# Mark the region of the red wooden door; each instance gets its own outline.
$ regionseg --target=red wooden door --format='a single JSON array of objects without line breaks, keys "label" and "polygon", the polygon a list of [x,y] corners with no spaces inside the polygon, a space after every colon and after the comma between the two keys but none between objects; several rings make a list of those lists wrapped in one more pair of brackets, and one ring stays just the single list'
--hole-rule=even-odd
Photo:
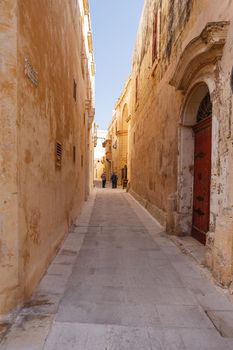
[{"label": "red wooden door", "polygon": [[194,126],[195,140],[194,167],[194,177],[193,200],[193,216],[192,231],[192,235],[202,243],[205,244],[206,242],[206,234],[209,230],[210,208],[210,194],[211,172],[211,124],[212,118],[208,117],[201,122]]}]

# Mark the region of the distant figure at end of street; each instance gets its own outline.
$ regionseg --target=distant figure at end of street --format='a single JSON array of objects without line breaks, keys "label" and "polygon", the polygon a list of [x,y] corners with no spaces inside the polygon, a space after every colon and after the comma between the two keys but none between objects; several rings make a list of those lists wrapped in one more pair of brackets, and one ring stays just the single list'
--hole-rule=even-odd
[{"label": "distant figure at end of street", "polygon": [[106,174],[104,171],[102,175],[101,174],[102,184],[102,188],[105,188],[106,184]]},{"label": "distant figure at end of street", "polygon": [[117,182],[118,178],[115,172],[113,172],[111,176],[112,188],[117,188]]}]

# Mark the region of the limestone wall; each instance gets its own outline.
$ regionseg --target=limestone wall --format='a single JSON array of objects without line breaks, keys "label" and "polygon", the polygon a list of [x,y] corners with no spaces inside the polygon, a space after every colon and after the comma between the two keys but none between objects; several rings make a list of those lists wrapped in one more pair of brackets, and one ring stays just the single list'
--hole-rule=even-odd
[{"label": "limestone wall", "polygon": [[18,206],[19,196],[18,192],[17,141],[17,59],[17,0],[0,1],[0,41],[1,45],[0,56],[0,268],[0,312],[5,309],[9,308],[19,296],[18,288],[19,284],[19,269],[18,271],[19,255],[18,216]]},{"label": "limestone wall", "polygon": [[[133,58],[131,82],[131,95],[129,105],[131,117],[129,138],[131,154],[130,159],[131,191],[168,230],[177,234],[190,234],[192,199],[187,183],[193,167],[184,167],[184,154],[189,152],[188,144],[184,141],[191,138],[184,131],[185,108],[196,87],[203,83],[208,87],[213,105],[211,200],[210,232],[208,233],[207,252],[207,263],[214,271],[216,278],[224,284],[229,284],[232,279],[232,242],[233,238],[232,229],[232,145],[232,92],[230,88],[230,76],[232,67],[233,49],[232,43],[233,3],[228,1],[175,1],[146,0],[140,24]],[[174,74],[180,62],[186,62],[195,51],[194,47],[199,39],[194,39],[199,37],[207,51],[209,56],[204,58],[201,54],[191,62],[180,84],[174,80]],[[155,14],[157,15],[157,58],[152,62],[152,51],[153,29]],[[222,30],[226,35],[222,37],[218,34],[218,44],[222,51],[212,47],[213,38],[210,34],[212,26],[217,34]],[[182,67],[180,67],[177,75],[181,74]],[[224,232],[223,225],[227,226]]]},{"label": "limestone wall", "polygon": [[[4,24],[1,28],[4,48],[2,57],[5,89],[3,92],[4,112],[1,116],[1,125],[5,125],[5,130],[1,129],[0,146],[1,144],[0,160],[9,176],[5,176],[1,167],[0,187],[1,197],[0,232],[0,246],[5,252],[1,259],[0,304],[0,313],[6,311],[31,293],[39,281],[61,242],[78,215],[87,193],[89,161],[91,123],[93,116],[91,64],[89,58],[92,50],[85,35],[84,25],[86,20],[84,9],[77,0],[64,1],[30,0],[2,1]],[[60,167],[56,160],[56,146],[57,142],[61,145],[62,153]],[[13,300],[14,290],[17,290],[18,297]]]},{"label": "limestone wall", "polygon": [[[123,90],[121,95],[116,103],[111,122],[108,129],[108,134],[107,136],[108,142],[105,143],[105,168],[107,172],[107,177],[109,178],[112,171],[116,172],[118,177],[118,184],[122,186],[122,169],[128,165],[129,159],[129,151],[130,153],[129,144],[129,133],[130,121],[131,117],[129,107],[129,102],[131,94],[131,77],[126,82]],[[110,158],[110,162],[108,161]]]}]

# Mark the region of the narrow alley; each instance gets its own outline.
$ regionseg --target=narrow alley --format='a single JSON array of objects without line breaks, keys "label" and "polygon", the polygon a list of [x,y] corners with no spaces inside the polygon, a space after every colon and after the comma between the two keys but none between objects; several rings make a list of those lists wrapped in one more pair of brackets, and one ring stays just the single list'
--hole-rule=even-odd
[{"label": "narrow alley", "polygon": [[233,0],[139,0],[133,1],[75,0],[0,0],[0,280],[0,350],[233,350],[233,38]]},{"label": "narrow alley", "polygon": [[[232,324],[233,306],[228,300],[227,296],[208,280],[203,271],[168,238],[154,218],[127,193],[121,189],[113,190],[109,188],[104,189],[96,188],[86,204],[79,219],[65,241],[31,299],[19,313],[2,345],[0,350],[111,350],[220,350],[229,350],[233,348],[232,330],[226,323]],[[211,320],[225,318],[218,331]]]}]

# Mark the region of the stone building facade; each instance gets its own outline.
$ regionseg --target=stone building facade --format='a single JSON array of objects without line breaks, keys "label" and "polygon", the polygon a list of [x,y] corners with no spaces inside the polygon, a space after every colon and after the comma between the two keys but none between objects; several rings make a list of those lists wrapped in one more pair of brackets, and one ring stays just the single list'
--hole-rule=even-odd
[{"label": "stone building facade", "polygon": [[97,180],[101,180],[101,176],[105,170],[105,149],[103,146],[103,144],[106,138],[107,132],[107,130],[103,130],[97,129],[96,134],[96,141],[94,151],[94,179]]},{"label": "stone building facade", "polygon": [[6,312],[29,296],[39,281],[67,232],[75,221],[83,203],[88,195],[92,180],[89,174],[93,152],[92,137],[91,133],[94,114],[94,76],[95,70],[93,57],[90,18],[88,0],[51,1],[43,0],[2,0],[0,4],[0,17],[1,21],[0,32],[1,105],[0,126],[0,315]]},{"label": "stone building facade", "polygon": [[104,145],[106,153],[105,158],[105,171],[106,169],[108,180],[110,177],[112,172],[116,173],[118,177],[118,183],[122,185],[124,179],[128,178],[128,163],[129,145],[129,141],[128,134],[130,117],[128,109],[130,95],[131,83],[131,78],[129,78],[125,85],[122,93],[115,106],[113,113],[112,119],[108,129],[108,133]]},{"label": "stone building facade", "polygon": [[130,96],[127,105],[129,117],[128,127],[130,155],[128,159],[130,191],[166,228],[168,232],[178,235],[192,235],[206,245],[206,262],[219,282],[228,287],[232,282],[233,276],[233,123],[232,105],[233,81],[233,2],[225,0],[221,1],[165,0],[146,0],[139,28],[132,64]]}]

